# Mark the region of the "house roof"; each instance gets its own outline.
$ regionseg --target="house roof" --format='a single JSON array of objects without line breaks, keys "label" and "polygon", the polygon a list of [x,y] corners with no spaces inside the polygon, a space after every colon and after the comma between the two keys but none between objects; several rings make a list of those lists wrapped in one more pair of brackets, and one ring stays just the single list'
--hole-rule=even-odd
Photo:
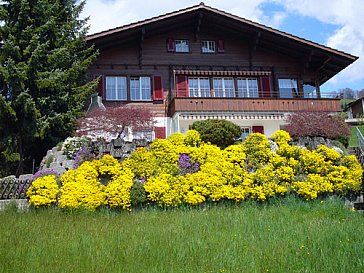
[{"label": "house roof", "polygon": [[322,72],[321,83],[326,81],[335,75],[340,71],[358,59],[358,57],[344,52],[273,28],[220,10],[206,5],[202,1],[200,4],[133,23],[86,36],[87,42],[95,44],[99,48],[104,48],[111,47],[116,43],[120,43],[133,36],[139,38],[142,32],[153,33],[161,33],[167,29],[171,29],[184,24],[188,24],[192,21],[198,21],[202,18],[212,24],[219,24],[225,26],[226,31],[235,31],[235,33],[249,32],[253,40],[262,40],[270,48],[281,51],[288,55],[301,58],[303,62],[310,62],[314,58],[316,62],[315,66],[318,71]]}]

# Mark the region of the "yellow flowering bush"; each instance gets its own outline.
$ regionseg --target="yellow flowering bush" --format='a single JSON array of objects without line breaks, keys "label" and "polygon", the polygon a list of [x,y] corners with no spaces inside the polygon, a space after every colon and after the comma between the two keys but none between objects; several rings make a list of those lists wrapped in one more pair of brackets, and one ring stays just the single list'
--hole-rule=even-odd
[{"label": "yellow flowering bush", "polygon": [[29,204],[34,207],[38,208],[42,206],[49,206],[56,203],[58,192],[59,194],[59,188],[57,183],[57,179],[55,175],[48,175],[39,178],[33,181],[31,185],[27,191],[26,195],[29,199]]},{"label": "yellow flowering bush", "polygon": [[62,185],[58,204],[62,208],[73,208],[84,207],[93,210],[105,204],[109,207],[129,210],[138,203],[136,199],[131,200],[131,196],[140,196],[140,204],[147,202],[163,207],[174,207],[184,204],[195,206],[207,202],[218,202],[224,200],[239,202],[249,199],[263,202],[273,197],[277,197],[292,193],[307,200],[330,194],[344,194],[359,190],[362,184],[363,170],[354,156],[343,156],[338,152],[325,146],[319,146],[315,151],[289,145],[290,137],[288,133],[281,130],[273,134],[272,138],[277,144],[277,149],[272,149],[267,137],[259,133],[249,135],[243,143],[229,146],[222,150],[217,146],[202,142],[198,131],[191,130],[184,135],[179,133],[173,134],[167,139],[157,139],[150,145],[150,149],[138,148],[131,156],[120,163],[108,154],[99,160],[84,163],[76,169],[66,172],[61,178]]},{"label": "yellow flowering bush", "polygon": [[256,167],[257,166],[263,165],[267,163],[271,155],[271,152],[269,143],[268,138],[264,135],[260,133],[254,133],[248,136],[247,136],[245,140],[242,144],[244,148],[244,150],[251,165]]},{"label": "yellow flowering bush", "polygon": [[292,187],[296,192],[298,195],[308,200],[317,198],[320,194],[331,193],[333,192],[334,188],[332,184],[326,178],[321,176],[318,174],[308,174],[306,181],[300,182],[294,182],[292,183]]},{"label": "yellow flowering bush", "polygon": [[272,134],[271,139],[275,142],[280,146],[283,144],[288,144],[288,143],[291,139],[291,137],[288,132],[287,132],[283,130],[279,130]]}]

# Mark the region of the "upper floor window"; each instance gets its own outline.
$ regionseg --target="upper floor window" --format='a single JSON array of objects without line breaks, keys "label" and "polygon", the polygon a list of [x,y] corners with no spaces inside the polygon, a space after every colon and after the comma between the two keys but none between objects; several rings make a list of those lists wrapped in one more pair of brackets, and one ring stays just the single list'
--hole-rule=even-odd
[{"label": "upper floor window", "polygon": [[210,87],[209,78],[188,78],[188,82],[189,96],[192,97],[210,97]]},{"label": "upper floor window", "polygon": [[151,82],[150,77],[131,77],[130,80],[130,92],[131,100],[151,100]]},{"label": "upper floor window", "polygon": [[240,97],[255,98],[259,97],[258,86],[258,82],[256,78],[239,78],[237,79],[238,91],[238,96]]},{"label": "upper floor window", "polygon": [[216,97],[235,97],[235,93],[234,82],[233,78],[215,78],[213,79],[214,95]]},{"label": "upper floor window", "polygon": [[189,48],[189,41],[187,40],[175,40],[175,52],[180,53],[188,53],[190,51]]},{"label": "upper floor window", "polygon": [[123,100],[127,100],[127,81],[126,77],[114,76],[106,76],[106,100],[112,101]]},{"label": "upper floor window", "polygon": [[278,79],[279,92],[280,98],[289,98],[298,97],[298,89],[297,80],[295,79]]},{"label": "upper floor window", "polygon": [[205,40],[207,41],[202,41],[202,53],[215,53],[216,51],[216,45],[215,41],[209,41]]}]

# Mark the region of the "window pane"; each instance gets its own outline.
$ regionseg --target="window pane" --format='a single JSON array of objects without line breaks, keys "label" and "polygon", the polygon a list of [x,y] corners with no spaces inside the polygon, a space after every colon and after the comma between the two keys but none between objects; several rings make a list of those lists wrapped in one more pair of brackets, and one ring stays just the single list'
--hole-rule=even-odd
[{"label": "window pane", "polygon": [[216,97],[223,97],[224,95],[223,89],[223,85],[222,82],[223,84],[222,78],[215,78],[213,79],[214,95]]},{"label": "window pane", "polygon": [[187,40],[177,40],[175,41],[176,47],[176,52],[188,53],[189,51],[189,41]]},{"label": "window pane", "polygon": [[207,78],[202,78],[198,79],[200,80],[200,92],[201,90],[200,95],[202,97],[210,97],[210,90],[209,79]]},{"label": "window pane", "polygon": [[106,99],[109,100],[126,100],[127,98],[127,94],[126,77],[108,76],[106,78]]},{"label": "window pane", "polygon": [[216,49],[215,48],[215,41],[202,41],[202,52],[205,53],[215,53]]},{"label": "window pane", "polygon": [[144,100],[150,100],[151,98],[151,92],[150,77],[142,77],[140,78],[141,82],[141,99]]},{"label": "window pane", "polygon": [[196,78],[189,78],[188,81],[189,87],[188,85],[189,91],[189,96],[193,97],[197,97],[199,96],[198,93],[198,79]]},{"label": "window pane", "polygon": [[140,83],[139,78],[131,78],[130,81],[130,86],[131,100],[140,100]]},{"label": "window pane", "polygon": [[297,79],[278,79],[278,83],[279,87],[280,98],[289,98],[298,97]]},{"label": "window pane", "polygon": [[225,97],[235,97],[235,95],[234,80],[231,78],[225,78],[224,81]]},{"label": "window pane", "polygon": [[251,78],[252,79],[245,78],[242,78],[238,79],[238,96],[241,97],[254,98],[259,97],[258,87],[258,83],[257,79]]}]

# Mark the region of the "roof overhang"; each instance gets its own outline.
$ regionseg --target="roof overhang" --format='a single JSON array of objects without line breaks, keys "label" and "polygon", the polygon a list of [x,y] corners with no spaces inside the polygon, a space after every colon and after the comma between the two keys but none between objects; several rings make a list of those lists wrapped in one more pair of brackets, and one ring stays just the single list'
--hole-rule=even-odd
[{"label": "roof overhang", "polygon": [[267,50],[274,50],[293,58],[300,59],[303,67],[315,71],[319,76],[320,85],[325,82],[355,61],[358,57],[299,37],[228,13],[202,4],[197,5],[130,24],[89,35],[85,38],[89,44],[95,44],[96,48],[102,50],[124,44],[133,43],[140,41],[141,36],[145,37],[161,34],[178,28],[182,28],[188,26],[195,27],[199,24],[209,29],[213,27],[222,31],[232,33],[239,39],[245,40]]}]

